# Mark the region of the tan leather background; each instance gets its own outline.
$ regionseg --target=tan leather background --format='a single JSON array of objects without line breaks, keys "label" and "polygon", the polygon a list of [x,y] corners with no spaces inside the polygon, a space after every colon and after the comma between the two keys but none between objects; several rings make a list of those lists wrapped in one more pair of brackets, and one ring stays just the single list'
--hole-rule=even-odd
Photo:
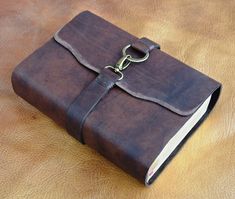
[{"label": "tan leather background", "polygon": [[[19,1],[1,0],[0,5],[0,198],[90,198],[94,199],[107,198],[124,198],[128,199],[137,198],[214,198],[235,198],[235,72],[235,1],[229,0],[206,1],[202,0],[194,1],[163,1],[137,1],[133,0],[127,1],[87,1],[43,0],[39,1],[23,0]],[[63,25],[79,12],[87,9],[103,17],[138,37],[145,36],[161,44],[163,50],[223,83],[223,89],[221,97],[213,112],[205,122],[189,140],[180,152],[168,166],[151,187],[147,188],[89,148],[78,143],[52,121],[27,103],[15,95],[12,89],[10,79],[11,73],[14,67],[29,54],[45,42]]]}]

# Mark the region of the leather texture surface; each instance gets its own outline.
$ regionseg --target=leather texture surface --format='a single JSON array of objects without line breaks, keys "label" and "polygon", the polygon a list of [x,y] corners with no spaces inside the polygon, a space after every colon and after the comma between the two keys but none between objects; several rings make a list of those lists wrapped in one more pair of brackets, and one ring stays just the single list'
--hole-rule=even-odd
[{"label": "leather texture surface", "polygon": [[[20,63],[12,73],[12,82],[14,90],[17,94],[44,113],[53,119],[58,116],[66,118],[66,124],[56,119],[54,120],[66,127],[70,134],[82,142],[87,144],[142,182],[145,183],[145,179],[148,169],[163,148],[168,142],[190,117],[187,112],[187,118],[170,110],[175,105],[185,110],[184,106],[189,107],[193,105],[191,112],[207,97],[213,93],[213,102],[217,101],[219,95],[214,95],[216,89],[219,90],[220,84],[214,80],[198,72],[157,49],[153,49],[154,45],[150,45],[150,57],[144,62],[133,64],[122,72],[124,76],[122,80],[118,81],[119,76],[105,69],[104,60],[110,63],[115,63],[117,47],[125,41],[131,40],[133,36],[118,28],[88,11],[79,14],[61,30],[57,34],[56,41],[52,39]],[[95,73],[89,68],[84,72],[84,61],[99,71],[99,75],[90,81],[88,73]],[[108,48],[108,52],[97,55],[97,51]],[[76,63],[70,69],[65,67],[72,62],[72,58]],[[158,103],[144,99],[151,95]],[[63,44],[68,40],[71,47],[67,50]],[[115,84],[121,88],[110,89]],[[85,86],[77,85],[81,81]],[[57,45],[58,39],[62,45]],[[91,64],[90,60],[97,60]],[[134,88],[136,94],[132,95]],[[116,38],[115,42],[111,38]],[[78,49],[83,49],[81,53]],[[76,96],[71,99],[71,95]],[[63,42],[59,40],[63,38]],[[62,86],[58,85],[58,81]],[[64,110],[66,106],[68,110]]]},{"label": "leather texture surface", "polygon": [[154,48],[160,49],[160,45],[152,41],[147,38],[144,37],[136,41],[134,41],[131,45],[133,48],[145,54],[150,52],[151,50],[156,49]]},{"label": "leather texture surface", "polygon": [[[153,50],[150,57],[145,62],[133,64],[124,71],[125,75],[122,81],[117,82],[116,85],[135,97],[157,103],[181,115],[187,116],[193,113],[198,107],[219,85],[213,80],[195,70],[164,52],[159,50]],[[136,41],[136,37],[107,22],[99,17],[89,12],[82,12],[55,34],[56,41],[72,52],[79,62],[83,65],[97,72],[98,72],[109,63],[114,65],[121,56],[121,49],[127,45]],[[197,95],[193,95],[190,93],[200,93]]]},{"label": "leather texture surface", "polygon": [[88,86],[84,88],[70,105],[66,114],[67,115],[66,122],[66,127],[67,131],[73,135],[73,137],[77,138],[80,142],[84,143],[83,136],[83,127],[86,119],[100,101],[108,94],[109,90],[113,88],[113,87],[120,77],[119,75],[113,72],[108,69],[103,69],[100,73]]},{"label": "leather texture surface", "polygon": [[[110,72],[110,66],[106,66],[90,84],[81,91],[76,99],[72,103],[69,107],[67,113],[67,117],[66,128],[69,133],[72,133],[73,137],[77,138],[81,143],[85,143],[84,142],[82,133],[84,124],[86,119],[93,110],[97,104],[101,101],[103,97],[105,97],[109,90],[113,88],[114,85],[123,78],[123,73],[114,73],[113,68]],[[148,53],[155,48],[160,48],[158,45],[151,41],[146,38],[141,38],[136,41],[131,45],[140,52],[144,53]]]},{"label": "leather texture surface", "polygon": [[[1,8],[1,38],[1,67],[0,74],[1,126],[1,167],[0,171],[1,179],[1,198],[130,198],[234,198],[234,111],[234,91],[235,83],[233,78],[235,74],[234,67],[234,46],[231,41],[234,41],[234,3],[230,1],[215,1],[211,2],[199,1],[168,1],[154,1],[131,3],[110,2],[102,1],[95,3],[91,1],[19,1],[1,1]],[[147,189],[116,167],[89,148],[78,143],[40,112],[15,96],[11,87],[10,78],[13,67],[34,50],[42,45],[60,26],[68,21],[79,12],[89,9],[117,24],[121,27],[138,36],[145,36],[161,43],[163,50],[211,76],[223,83],[224,91],[216,108],[207,120],[183,148],[181,154],[177,156],[160,176],[154,185]],[[28,38],[32,38],[30,43]]]}]

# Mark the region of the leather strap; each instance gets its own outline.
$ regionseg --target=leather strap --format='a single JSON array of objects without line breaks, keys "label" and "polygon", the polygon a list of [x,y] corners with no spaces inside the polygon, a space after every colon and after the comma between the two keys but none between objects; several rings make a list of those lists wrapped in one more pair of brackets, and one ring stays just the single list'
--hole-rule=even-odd
[{"label": "leather strap", "polygon": [[156,49],[154,48],[160,49],[160,45],[144,37],[142,38],[137,40],[133,43],[131,45],[133,48],[145,54],[150,52],[151,50]]},{"label": "leather strap", "polygon": [[[115,84],[119,80],[120,76],[112,71],[108,69],[103,69],[100,73],[88,86],[84,88],[78,96],[72,103],[69,107],[67,113],[66,128],[69,133],[74,137],[78,139],[82,143],[84,143],[82,132],[85,121],[94,108],[102,99]],[[160,46],[152,41],[146,38],[141,38],[130,45],[137,50],[144,53],[148,53],[155,48],[160,49]]]},{"label": "leather strap", "polygon": [[73,102],[69,107],[68,111],[67,112],[67,120],[66,125],[67,131],[81,142],[84,143],[82,133],[83,126],[86,119],[91,112],[94,108],[99,102],[108,92],[114,85],[118,80],[120,77],[119,75],[115,73],[108,69],[103,69],[100,73],[88,86],[83,89],[79,95]]}]

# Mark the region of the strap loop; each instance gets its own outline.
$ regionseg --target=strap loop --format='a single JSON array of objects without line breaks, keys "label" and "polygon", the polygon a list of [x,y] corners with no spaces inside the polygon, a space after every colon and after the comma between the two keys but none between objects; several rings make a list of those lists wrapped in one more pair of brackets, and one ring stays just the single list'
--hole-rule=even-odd
[{"label": "strap loop", "polygon": [[[106,66],[100,73],[87,87],[83,89],[79,95],[71,104],[68,109],[67,113],[67,117],[66,126],[67,130],[72,136],[76,138],[82,143],[84,143],[83,135],[82,131],[86,119],[96,106],[109,91],[116,83],[116,82],[121,80],[124,76],[122,71],[128,67],[131,62],[141,62],[146,60],[149,56],[149,52],[153,49],[157,47],[158,49],[158,45],[149,40],[145,38],[142,38],[132,44],[127,46],[123,48],[123,57],[119,60],[115,66]],[[130,55],[125,52],[130,46],[144,53],[146,55],[141,58],[134,58]],[[105,70],[110,67],[113,70]]]},{"label": "strap loop", "polygon": [[86,119],[96,106],[114,85],[118,80],[119,76],[115,73],[109,70],[104,69],[100,73],[87,87],[83,89],[79,95],[73,102],[69,107],[67,113],[66,129],[72,136],[76,138],[82,143],[84,143],[82,132],[83,127]]},{"label": "strap loop", "polygon": [[139,39],[130,45],[133,47],[133,48],[145,54],[150,52],[151,51],[156,48],[160,50],[160,45],[152,41],[147,38],[143,37],[144,38]]}]

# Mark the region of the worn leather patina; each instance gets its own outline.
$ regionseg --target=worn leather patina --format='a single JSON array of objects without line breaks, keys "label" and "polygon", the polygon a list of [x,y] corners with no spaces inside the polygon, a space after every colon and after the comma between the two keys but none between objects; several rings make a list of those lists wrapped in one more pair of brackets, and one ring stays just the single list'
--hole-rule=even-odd
[{"label": "worn leather patina", "polygon": [[[110,71],[107,66],[101,70],[99,74],[88,86],[84,88],[76,99],[72,103],[69,107],[67,114],[67,118],[66,127],[69,132],[81,142],[84,143],[82,134],[83,126],[85,121],[88,116],[103,97],[105,97],[109,90],[113,88],[113,87],[117,82],[122,80],[118,74]],[[134,42],[131,46],[137,50],[144,53],[148,53],[155,48],[160,48],[158,45],[151,41],[146,38],[142,38]]]},{"label": "worn leather patina", "polygon": [[[76,138],[81,140],[74,129],[80,129],[76,119],[82,118],[82,141],[103,155],[124,170],[142,182],[144,182],[148,169],[153,161],[161,151],[163,147],[178,130],[190,117],[207,97],[212,94],[212,99],[207,114],[210,112],[218,98],[221,85],[216,81],[188,66],[160,50],[157,44],[151,50],[149,58],[146,62],[136,64],[132,63],[123,73],[125,77],[120,81],[110,81],[102,77],[105,66],[115,64],[120,57],[122,48],[128,44],[134,44],[129,53],[139,57],[146,52],[146,44],[137,44],[138,38],[122,30],[90,12],[86,11],[76,17],[55,34],[55,36],[16,67],[12,76],[12,82],[15,92],[31,104],[50,117],[63,127],[68,129],[69,133]],[[79,114],[79,109],[73,113],[73,103],[77,101],[85,107]],[[106,87],[98,87],[101,82]],[[86,113],[90,114],[86,118]],[[140,48],[142,53],[138,52]]]}]

